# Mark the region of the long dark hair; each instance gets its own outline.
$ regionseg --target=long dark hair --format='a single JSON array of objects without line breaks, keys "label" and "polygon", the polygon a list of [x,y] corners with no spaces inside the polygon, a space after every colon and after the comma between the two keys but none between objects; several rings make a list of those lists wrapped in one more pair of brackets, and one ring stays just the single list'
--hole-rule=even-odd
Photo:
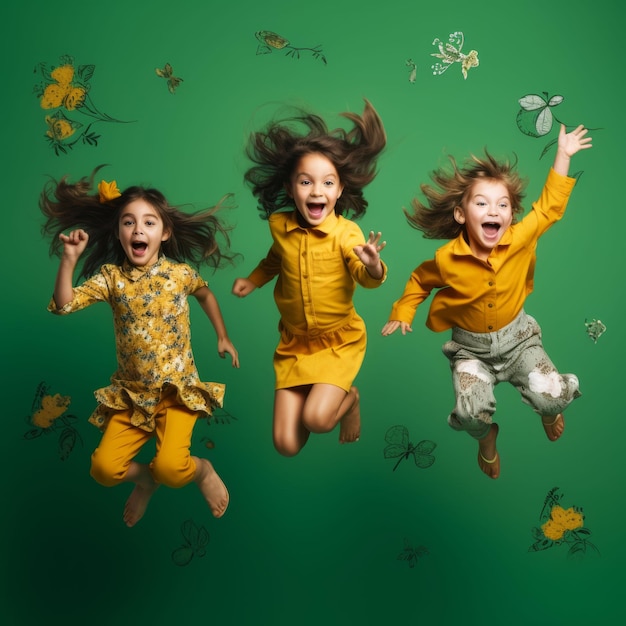
[{"label": "long dark hair", "polygon": [[229,252],[231,227],[224,224],[216,214],[220,209],[232,208],[232,194],[225,195],[217,205],[194,213],[185,213],[178,207],[170,205],[164,195],[156,189],[142,186],[132,186],[125,189],[118,198],[104,202],[100,201],[99,193],[93,193],[95,175],[103,166],[95,167],[91,175],[71,184],[66,175],[59,180],[49,179],[40,195],[39,206],[46,219],[42,227],[42,235],[51,238],[49,253],[60,257],[63,247],[58,235],[68,230],[83,229],[89,234],[89,244],[81,259],[81,267],[78,278],[90,277],[105,263],[121,265],[126,257],[118,238],[118,222],[122,209],[135,200],[142,199],[148,203],[157,211],[170,235],[167,241],[162,242],[161,250],[167,257],[179,262],[187,262],[198,268],[204,264],[216,269],[227,262],[231,262],[237,255]]},{"label": "long dark hair", "polygon": [[[340,128],[330,131],[322,118],[314,114],[303,112],[299,115],[271,122],[264,130],[251,134],[245,154],[255,164],[244,174],[244,180],[252,189],[252,193],[258,200],[258,208],[264,220],[274,212],[285,207],[294,206],[294,202],[285,189],[299,160],[305,155],[311,153],[320,153],[330,160],[337,170],[344,191],[334,207],[337,214],[349,213],[357,218],[364,214],[368,205],[363,195],[363,188],[373,180],[376,174],[376,161],[386,144],[386,136],[381,119],[369,101],[365,100],[365,107],[362,115],[347,112],[340,114],[354,123],[350,132]],[[304,131],[296,129],[298,125],[304,127]]]}]

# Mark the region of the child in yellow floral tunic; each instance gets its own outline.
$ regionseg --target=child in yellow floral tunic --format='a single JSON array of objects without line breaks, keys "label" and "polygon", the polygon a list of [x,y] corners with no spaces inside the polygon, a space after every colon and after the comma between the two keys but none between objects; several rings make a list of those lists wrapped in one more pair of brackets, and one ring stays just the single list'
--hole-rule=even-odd
[{"label": "child in yellow floral tunic", "polygon": [[[379,233],[370,232],[367,241],[357,225],[341,214],[352,212],[356,218],[364,214],[367,206],[362,190],[375,177],[375,161],[387,142],[380,117],[367,100],[363,115],[343,113],[354,125],[350,133],[339,129],[329,132],[323,120],[316,115],[306,114],[273,123],[251,137],[248,155],[255,165],[248,170],[245,177],[258,201],[262,216],[268,219],[273,241],[267,256],[248,277],[236,279],[233,294],[242,298],[278,276],[273,294],[280,313],[280,339],[274,355],[275,385],[273,435],[275,448],[286,457],[296,455],[306,443],[311,432],[326,434],[340,424],[339,441],[344,444],[357,441],[360,434],[360,410],[358,389],[352,385],[363,360],[366,347],[366,328],[353,303],[353,294],[357,283],[367,288],[379,287],[386,278],[386,268],[378,255],[385,245]],[[305,132],[295,127],[299,123]]]},{"label": "child in yellow floral tunic", "polygon": [[[65,178],[49,184],[41,195],[40,207],[47,218],[43,231],[52,236],[51,253],[60,254],[60,264],[49,311],[63,316],[99,302],[107,302],[113,311],[118,368],[111,378],[111,384],[94,392],[99,404],[89,420],[104,431],[100,444],[92,455],[91,476],[106,487],[129,481],[135,484],[124,510],[124,522],[131,527],[139,521],[159,484],[179,488],[195,480],[216,518],[224,515],[229,499],[228,491],[210,461],[190,455],[191,436],[197,417],[211,415],[213,408],[223,406],[224,384],[200,382],[191,347],[188,296],[195,296],[216,330],[220,357],[230,354],[234,368],[239,366],[238,354],[228,336],[217,300],[204,279],[184,259],[198,265],[204,261],[216,267],[229,256],[221,252],[216,237],[227,233],[212,209],[188,215],[171,206],[158,190],[134,186],[120,193],[114,183],[100,182],[98,194],[92,193],[94,172],[91,177],[70,185]],[[149,466],[133,460],[143,445],[156,436],[156,453]],[[81,276],[87,278],[79,287],[72,287],[75,269],[84,254]]]}]

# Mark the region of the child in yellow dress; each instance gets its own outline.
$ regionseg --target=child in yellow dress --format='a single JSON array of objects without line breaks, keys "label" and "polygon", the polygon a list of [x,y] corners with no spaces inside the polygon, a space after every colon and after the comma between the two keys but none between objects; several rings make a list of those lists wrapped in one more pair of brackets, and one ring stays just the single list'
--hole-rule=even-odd
[{"label": "child in yellow dress", "polygon": [[352,384],[360,368],[366,350],[366,329],[352,302],[356,283],[368,288],[378,287],[386,278],[386,268],[378,255],[385,245],[379,233],[370,232],[366,242],[361,229],[343,214],[361,217],[368,206],[361,189],[374,179],[376,160],[387,142],[381,119],[367,100],[363,114],[343,113],[355,125],[348,133],[341,128],[330,132],[321,117],[309,114],[270,123],[266,130],[252,134],[247,153],[254,165],[246,173],[245,178],[258,200],[262,217],[268,219],[273,242],[268,254],[247,278],[239,278],[234,282],[233,295],[244,297],[278,276],[273,295],[280,314],[279,342],[274,355],[275,385],[273,436],[275,448],[284,456],[295,456],[306,443],[311,433],[327,433],[340,424],[339,440],[342,444],[357,441],[360,435],[360,409],[358,389]]},{"label": "child in yellow dress", "polygon": [[571,157],[580,150],[591,148],[591,138],[586,137],[587,130],[580,126],[568,134],[561,125],[555,160],[542,193],[531,212],[518,223],[514,223],[516,215],[522,213],[523,184],[514,168],[507,163],[500,163],[487,154],[485,159],[475,157],[461,169],[452,158],[453,171],[438,170],[432,175],[439,188],[421,185],[430,206],[413,200],[414,213],[407,216],[411,225],[424,232],[426,237],[452,240],[436,251],[435,258],[424,262],[413,271],[402,296],[395,304],[381,334],[387,336],[400,329],[403,335],[412,330],[410,325],[419,304],[437,289],[428,314],[427,327],[438,332],[452,328],[452,338],[442,347],[451,364],[456,403],[447,421],[453,429],[466,431],[479,442],[478,464],[486,475],[494,479],[500,474],[500,460],[496,447],[498,424],[492,422],[496,404],[493,389],[499,382],[508,381],[519,390],[524,401],[540,415],[547,437],[554,442],[564,431],[563,411],[579,394],[577,377],[572,374],[559,374],[543,349],[540,326],[523,308],[526,297],[532,292],[537,241],[564,213],[575,180],[567,176]]},{"label": "child in yellow dress", "polygon": [[[170,205],[159,190],[132,185],[121,193],[114,182],[102,181],[94,194],[93,181],[97,168],[90,177],[73,184],[64,179],[50,182],[41,194],[40,206],[47,219],[42,232],[52,237],[50,253],[60,255],[60,263],[49,311],[59,315],[69,314],[101,301],[109,304],[113,312],[118,370],[111,376],[111,384],[94,392],[99,405],[89,420],[103,431],[101,442],[92,455],[91,476],[106,487],[129,481],[135,486],[124,508],[123,520],[130,528],[141,519],[151,497],[160,484],[176,488],[195,481],[215,517],[222,517],[229,502],[229,492],[209,461],[190,455],[191,435],[197,418],[211,414],[214,408],[223,406],[224,384],[200,382],[191,347],[188,296],[195,296],[216,330],[218,355],[230,354],[233,367],[239,367],[238,353],[228,336],[219,305],[207,283],[184,259],[198,266],[204,262],[216,267],[230,256],[221,251],[216,237],[223,236],[228,244],[227,231],[215,215],[215,208],[189,215]],[[134,460],[141,447],[156,436],[156,454],[149,465]],[[82,256],[82,267],[78,277],[87,279],[79,286],[73,287],[73,275]]]}]

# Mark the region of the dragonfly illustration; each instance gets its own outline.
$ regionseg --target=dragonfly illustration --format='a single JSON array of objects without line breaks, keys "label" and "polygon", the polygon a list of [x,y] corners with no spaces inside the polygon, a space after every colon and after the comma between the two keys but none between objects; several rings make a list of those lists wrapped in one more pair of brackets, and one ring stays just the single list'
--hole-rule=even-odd
[{"label": "dragonfly illustration", "polygon": [[422,469],[429,468],[435,461],[435,457],[431,454],[437,445],[435,442],[428,440],[423,440],[414,446],[409,439],[409,433],[407,427],[402,425],[396,425],[389,428],[385,435],[385,441],[389,444],[384,449],[384,458],[399,458],[393,469],[394,472],[401,461],[407,459],[412,455],[414,459],[416,466]]},{"label": "dragonfly illustration", "polygon": [[421,545],[414,547],[405,537],[404,542],[404,548],[400,554],[398,554],[397,559],[400,560],[407,561],[410,568],[414,568],[420,558],[428,554],[429,554],[428,549]]},{"label": "dragonfly illustration", "polygon": [[205,556],[206,552],[206,547],[209,541],[209,533],[203,526],[199,527],[190,519],[183,521],[181,527],[181,531],[183,539],[183,544],[172,552],[172,560],[178,566],[185,566],[189,564],[195,556],[200,558]]},{"label": "dragonfly illustration", "polygon": [[286,50],[286,55],[299,60],[301,51],[309,52],[316,59],[320,59],[325,65],[327,62],[320,45],[310,48],[293,46],[288,40],[274,32],[266,30],[261,30],[254,33],[258,43],[256,55],[268,54],[275,50]]}]

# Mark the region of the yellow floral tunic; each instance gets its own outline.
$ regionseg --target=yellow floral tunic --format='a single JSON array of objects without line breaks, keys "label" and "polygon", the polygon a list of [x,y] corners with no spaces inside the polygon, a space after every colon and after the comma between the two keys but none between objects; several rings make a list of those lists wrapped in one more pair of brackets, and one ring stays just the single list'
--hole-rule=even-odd
[{"label": "yellow floral tunic", "polygon": [[126,262],[123,266],[103,265],[99,272],[74,289],[74,299],[59,310],[52,298],[47,310],[60,315],[70,314],[98,302],[108,302],[113,312],[118,368],[111,378],[111,385],[93,392],[99,404],[89,421],[104,431],[112,412],[133,408],[131,424],[146,431],[153,431],[155,427],[153,411],[165,391],[170,395],[175,387],[177,402],[193,411],[199,411],[211,416],[213,408],[222,406],[225,387],[222,383],[205,383],[200,381],[191,349],[191,332],[187,297],[208,283],[192,268],[185,263],[175,263],[162,256],[158,262],[146,269],[132,266]]}]

